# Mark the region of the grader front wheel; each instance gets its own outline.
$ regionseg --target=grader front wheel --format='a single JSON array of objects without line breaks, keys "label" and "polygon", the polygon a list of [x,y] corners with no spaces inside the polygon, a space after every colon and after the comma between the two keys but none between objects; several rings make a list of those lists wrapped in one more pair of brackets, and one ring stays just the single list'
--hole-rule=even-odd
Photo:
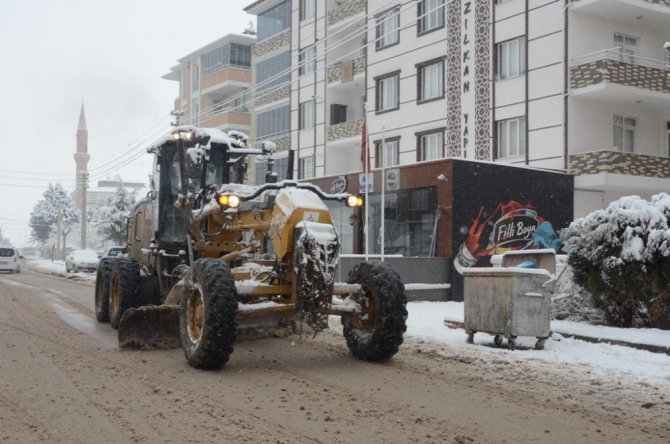
[{"label": "grader front wheel", "polygon": [[227,362],[232,351],[236,335],[237,293],[233,277],[228,266],[216,259],[200,259],[193,264],[191,278],[191,285],[184,285],[184,294],[181,301],[179,319],[181,344],[188,362],[192,367],[211,370],[220,368]]},{"label": "grader front wheel", "polygon": [[362,292],[356,300],[361,309],[354,314],[342,316],[343,329],[347,344],[353,355],[360,359],[371,361],[382,361],[391,358],[398,350],[403,340],[403,335],[406,330],[407,313],[404,286],[397,273],[384,263],[363,262],[356,265],[349,275],[349,283],[361,284]]}]

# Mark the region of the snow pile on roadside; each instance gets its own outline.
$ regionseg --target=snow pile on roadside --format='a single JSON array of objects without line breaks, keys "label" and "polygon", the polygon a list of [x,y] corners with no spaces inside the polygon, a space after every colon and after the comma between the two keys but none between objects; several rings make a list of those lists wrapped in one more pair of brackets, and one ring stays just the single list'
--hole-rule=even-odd
[{"label": "snow pile on roadside", "polygon": [[[626,347],[606,344],[594,344],[579,340],[563,338],[556,334],[545,343],[545,350],[533,350],[535,338],[520,337],[517,342],[519,349],[512,351],[502,348],[493,348],[493,336],[483,333],[475,334],[475,346],[466,344],[466,333],[461,329],[450,329],[444,325],[444,319],[463,322],[463,302],[412,302],[407,305],[409,314],[407,322],[407,338],[419,338],[440,345],[446,344],[462,351],[471,351],[475,353],[494,354],[512,359],[536,360],[546,362],[585,364],[601,372],[616,372],[618,376],[627,374],[646,379],[670,384],[670,356]],[[552,330],[569,329],[572,334],[615,339],[622,338],[630,342],[670,347],[670,332],[650,329],[624,329],[592,326],[584,323],[571,323],[552,321]]]},{"label": "snow pile on roadside", "polygon": [[79,272],[73,273],[66,273],[64,260],[56,260],[52,261],[47,259],[32,259],[27,262],[29,268],[41,273],[53,274],[69,278],[72,277],[78,280],[91,281],[95,281],[96,274],[94,273]]}]

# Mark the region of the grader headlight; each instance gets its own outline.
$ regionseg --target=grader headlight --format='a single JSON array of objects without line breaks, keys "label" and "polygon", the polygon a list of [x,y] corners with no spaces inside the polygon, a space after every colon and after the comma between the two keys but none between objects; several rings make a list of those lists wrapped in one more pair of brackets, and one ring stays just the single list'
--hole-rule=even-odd
[{"label": "grader headlight", "polygon": [[224,207],[233,208],[237,208],[240,203],[240,199],[238,195],[232,194],[222,194],[218,196],[217,201],[220,206]]},{"label": "grader headlight", "polygon": [[360,196],[353,195],[349,195],[347,198],[346,203],[348,207],[358,207],[363,205],[363,198]]}]

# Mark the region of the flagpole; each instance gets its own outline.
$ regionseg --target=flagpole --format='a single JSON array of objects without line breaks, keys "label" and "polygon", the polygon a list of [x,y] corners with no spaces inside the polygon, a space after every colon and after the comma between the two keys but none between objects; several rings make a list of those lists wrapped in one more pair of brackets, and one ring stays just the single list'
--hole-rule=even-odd
[{"label": "flagpole", "polygon": [[382,125],[382,139],[380,152],[381,172],[381,240],[381,262],[384,262],[385,246],[385,183],[386,179],[385,174],[385,145],[386,141],[385,136],[385,122]]},{"label": "flagpole", "polygon": [[365,193],[365,217],[364,226],[365,248],[365,260],[369,261],[369,238],[368,234],[369,218],[369,201],[368,197],[369,191],[369,161],[370,163],[369,148],[367,126],[367,102],[364,102],[364,139],[363,143],[365,148],[364,168],[365,186],[364,195]]}]

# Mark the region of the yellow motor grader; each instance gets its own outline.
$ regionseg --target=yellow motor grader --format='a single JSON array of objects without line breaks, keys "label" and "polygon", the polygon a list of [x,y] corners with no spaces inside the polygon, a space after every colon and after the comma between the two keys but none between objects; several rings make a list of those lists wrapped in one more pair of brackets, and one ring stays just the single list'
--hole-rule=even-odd
[{"label": "yellow motor grader", "polygon": [[[101,259],[98,270],[95,294],[96,316],[99,322],[110,322],[118,331],[120,346],[146,348],[181,346],[190,365],[202,369],[219,369],[229,360],[238,331],[250,326],[262,326],[288,320],[301,320],[317,331],[325,326],[329,315],[340,315],[347,344],[353,354],[360,359],[378,361],[390,358],[397,352],[406,329],[406,298],[403,285],[397,273],[384,263],[362,262],[353,267],[347,283],[335,283],[335,272],[339,256],[339,241],[325,200],[340,201],[350,206],[361,206],[362,200],[352,194],[326,194],[316,186],[291,180],[276,181],[277,174],[273,171],[273,145],[270,141],[257,148],[250,147],[246,134],[180,125],[148,149],[155,157],[150,193],[130,213],[127,228],[127,256]],[[265,185],[243,186],[247,155],[265,156],[269,167]]]}]

